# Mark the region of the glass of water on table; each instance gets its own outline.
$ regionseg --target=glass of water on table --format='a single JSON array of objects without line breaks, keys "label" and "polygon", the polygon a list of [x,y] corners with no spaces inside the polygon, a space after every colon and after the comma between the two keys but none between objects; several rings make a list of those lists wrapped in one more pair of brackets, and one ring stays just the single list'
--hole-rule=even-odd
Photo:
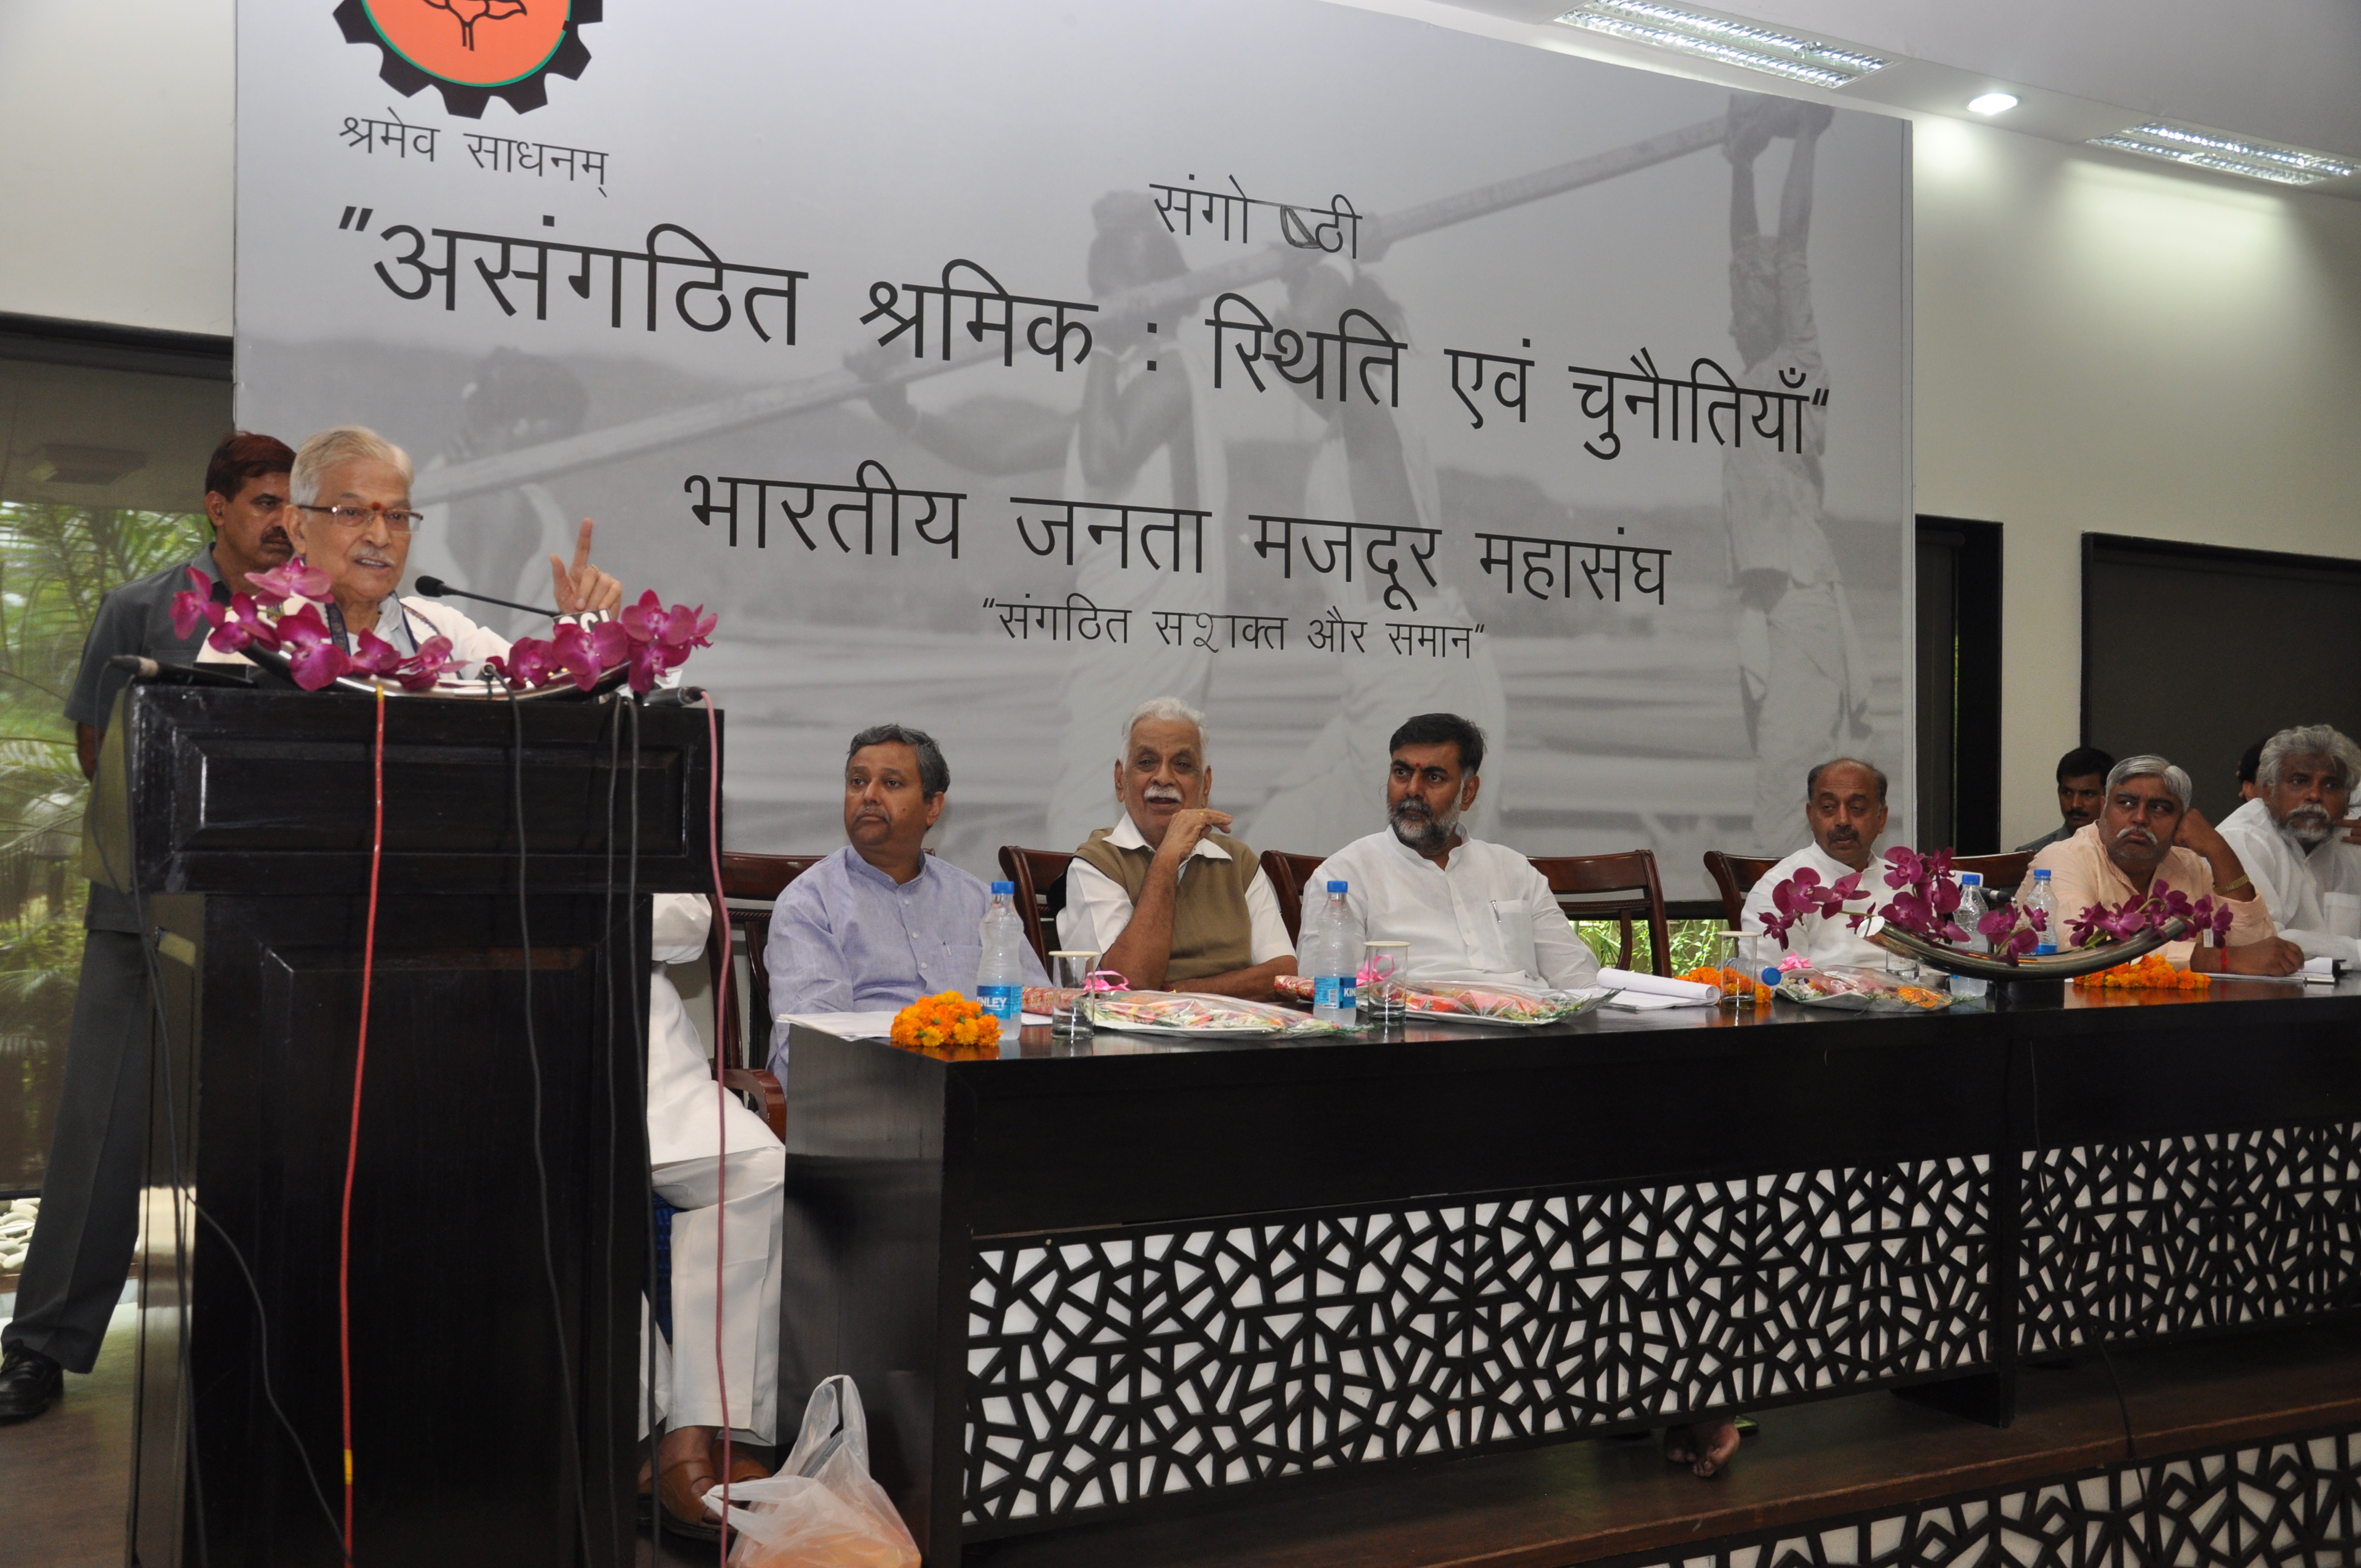
[{"label": "glass of water on table", "polygon": [[1052,985],[1062,993],[1071,992],[1071,996],[1060,1002],[1051,1015],[1052,1038],[1066,1040],[1088,1037],[1093,1032],[1084,1006],[1090,975],[1095,971],[1101,954],[1096,951],[1063,950],[1050,952]]},{"label": "glass of water on table", "polygon": [[1364,947],[1357,991],[1356,1010],[1360,1024],[1382,1026],[1403,1023],[1408,1012],[1404,982],[1409,943],[1399,941],[1367,941]]}]

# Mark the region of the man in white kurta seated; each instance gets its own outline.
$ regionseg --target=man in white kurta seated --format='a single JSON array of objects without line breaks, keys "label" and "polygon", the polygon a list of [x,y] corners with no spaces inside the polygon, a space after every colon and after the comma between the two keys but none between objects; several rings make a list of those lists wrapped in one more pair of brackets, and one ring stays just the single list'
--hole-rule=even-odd
[{"label": "man in white kurta seated", "polygon": [[2257,792],[2221,824],[2219,832],[2235,851],[2283,939],[2293,942],[2307,957],[2361,962],[2361,828],[2348,835],[2344,820],[2356,782],[2361,782],[2361,747],[2329,725],[2315,725],[2282,729],[2263,744],[2256,771]]},{"label": "man in white kurta seated", "polygon": [[[699,894],[666,894],[654,897],[648,1040],[647,1122],[653,1186],[657,1195],[675,1208],[671,1244],[672,1343],[656,1340],[653,1392],[656,1413],[666,1428],[655,1458],[653,1490],[667,1517],[664,1527],[712,1539],[716,1529],[701,1500],[720,1479],[722,1431],[726,1423],[735,1445],[775,1443],[782,1257],[784,1151],[767,1125],[738,1099],[718,1088],[705,1047],[665,969],[703,956],[712,906]],[[729,1470],[732,1483],[764,1477],[769,1472],[734,1445]],[[637,1418],[645,1436],[647,1400],[642,1398]],[[716,1290],[719,1295],[720,1343],[716,1343]]]},{"label": "man in white kurta seated", "polygon": [[1764,933],[1763,916],[1773,911],[1773,890],[1803,869],[1811,869],[1823,888],[1854,872],[1862,872],[1863,896],[1889,897],[1880,873],[1871,874],[1878,862],[1875,846],[1887,823],[1887,777],[1883,771],[1855,758],[1836,758],[1815,766],[1806,776],[1805,815],[1814,842],[1783,859],[1753,884],[1742,906],[1740,927],[1750,938],[1745,950],[1751,965],[1768,966],[1788,952],[1799,953],[1817,966],[1845,965],[1883,968],[1886,954],[1851,929],[1848,916],[1805,915],[1788,932],[1785,949]]},{"label": "man in white kurta seated", "polygon": [[[485,660],[507,655],[511,642],[445,604],[399,592],[413,535],[423,518],[410,501],[413,466],[404,451],[367,428],[343,425],[307,437],[296,455],[290,477],[289,534],[300,557],[329,575],[332,598],[323,612],[331,631],[351,652],[359,631],[371,631],[407,657],[436,636],[447,637],[463,673],[476,674]],[[588,561],[594,524],[583,521],[573,566],[551,556],[554,592],[562,617],[595,619],[617,609],[623,597],[620,582]]]},{"label": "man in white kurta seated", "polygon": [[1274,891],[1247,844],[1225,834],[1233,817],[1209,806],[1213,779],[1203,715],[1173,696],[1145,701],[1126,721],[1113,783],[1123,814],[1112,828],[1096,828],[1079,849],[1067,872],[1067,904],[1059,916],[1059,940],[1065,949],[1098,951],[1100,967],[1123,973],[1135,988],[1182,990],[1270,1001],[1275,976],[1295,972],[1295,956]]},{"label": "man in white kurta seated", "polygon": [[1573,927],[1543,876],[1527,858],[1510,849],[1474,839],[1464,830],[1462,816],[1477,799],[1486,741],[1480,729],[1459,715],[1436,713],[1409,718],[1390,736],[1386,795],[1389,827],[1345,846],[1315,870],[1308,884],[1306,919],[1330,881],[1345,881],[1348,904],[1369,939],[1408,942],[1407,982],[1494,983],[1576,990],[1591,986],[1599,970],[1596,956]]},{"label": "man in white kurta seated", "polygon": [[2186,772],[2160,756],[2145,754],[2123,759],[2110,772],[2100,819],[2035,856],[2030,871],[2049,870],[2059,948],[2069,946],[2071,922],[2091,906],[2111,909],[2150,894],[2158,882],[2189,897],[2226,901],[2234,915],[2224,946],[2200,946],[2189,940],[2168,943],[2157,950],[2175,968],[2205,971],[2284,976],[2301,968],[2303,955],[2294,944],[2280,938],[2236,850],[2191,803],[2192,784]]}]

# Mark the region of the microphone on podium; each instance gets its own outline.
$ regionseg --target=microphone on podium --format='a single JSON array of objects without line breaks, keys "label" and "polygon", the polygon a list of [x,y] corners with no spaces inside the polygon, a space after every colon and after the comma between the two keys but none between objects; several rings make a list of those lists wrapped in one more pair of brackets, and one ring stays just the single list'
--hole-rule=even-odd
[{"label": "microphone on podium", "polygon": [[249,687],[253,685],[249,669],[240,666],[181,664],[136,654],[115,654],[107,661],[110,667],[126,673],[132,679],[163,685],[206,685]]},{"label": "microphone on podium", "polygon": [[529,614],[555,619],[560,612],[555,609],[523,604],[455,587],[437,576],[423,575],[414,579],[413,586],[418,592],[432,598],[458,597],[522,611]]}]

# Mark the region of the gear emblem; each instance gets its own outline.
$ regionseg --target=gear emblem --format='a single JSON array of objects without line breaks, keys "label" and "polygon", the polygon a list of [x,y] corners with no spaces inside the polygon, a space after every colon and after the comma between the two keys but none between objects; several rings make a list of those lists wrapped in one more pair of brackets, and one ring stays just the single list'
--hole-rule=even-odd
[{"label": "gear emblem", "polygon": [[458,117],[479,118],[491,97],[502,97],[520,115],[545,104],[548,75],[577,78],[591,58],[577,31],[582,25],[600,21],[603,0],[341,0],[334,14],[348,43],[375,45],[382,51],[381,79],[407,97],[431,83],[439,89],[448,112]]}]

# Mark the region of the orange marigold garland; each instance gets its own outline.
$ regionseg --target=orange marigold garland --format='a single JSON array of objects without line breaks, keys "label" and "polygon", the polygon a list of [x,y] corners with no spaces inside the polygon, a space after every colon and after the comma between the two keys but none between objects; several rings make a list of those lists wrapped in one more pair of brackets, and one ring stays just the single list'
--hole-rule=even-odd
[{"label": "orange marigold garland", "polygon": [[1751,1001],[1757,1008],[1769,1006],[1773,998],[1773,991],[1754,978],[1735,968],[1726,970],[1708,965],[1697,967],[1678,977],[1684,980],[1714,986],[1722,992],[1725,1000]]},{"label": "orange marigold garland", "polygon": [[2075,978],[2073,983],[2078,987],[2095,989],[2174,989],[2193,991],[2209,989],[2210,981],[2205,974],[2193,970],[2176,969],[2159,954],[2152,952],[2134,961]]},{"label": "orange marigold garland", "polygon": [[894,1046],[945,1059],[986,1059],[998,1057],[999,1020],[975,1002],[952,990],[921,998],[896,1013],[890,1035]]}]

